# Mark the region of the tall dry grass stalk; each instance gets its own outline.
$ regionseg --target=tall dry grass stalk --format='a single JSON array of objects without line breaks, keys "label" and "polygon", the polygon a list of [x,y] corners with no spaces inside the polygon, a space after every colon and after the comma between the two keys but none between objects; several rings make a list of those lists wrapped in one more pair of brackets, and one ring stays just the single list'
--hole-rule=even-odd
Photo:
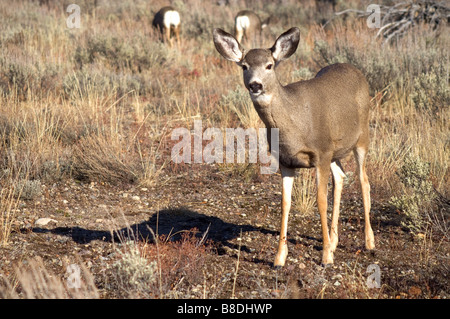
[{"label": "tall dry grass stalk", "polygon": [[13,226],[15,222],[15,217],[16,211],[19,205],[20,191],[19,192],[19,196],[16,195],[17,191],[13,188],[6,189],[2,188],[0,191],[0,246],[4,247],[8,245],[10,236],[13,230]]},{"label": "tall dry grass stalk", "polygon": [[313,208],[315,207],[316,199],[316,191],[315,187],[316,183],[314,175],[314,170],[310,169],[301,169],[296,177],[295,176],[293,191],[293,198],[294,208],[299,211],[302,216],[311,216],[313,213]]}]

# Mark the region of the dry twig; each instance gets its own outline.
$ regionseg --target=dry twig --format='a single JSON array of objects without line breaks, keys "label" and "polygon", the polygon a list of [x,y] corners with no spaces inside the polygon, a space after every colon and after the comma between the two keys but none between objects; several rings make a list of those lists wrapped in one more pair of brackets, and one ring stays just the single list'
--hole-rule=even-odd
[{"label": "dry twig", "polygon": [[[389,42],[393,37],[401,36],[414,26],[420,24],[426,24],[431,25],[434,30],[438,25],[447,24],[450,20],[450,8],[447,1],[440,1],[420,0],[418,1],[407,1],[398,3],[390,6],[380,5],[380,11],[381,19],[380,28],[376,36],[383,36],[386,40],[384,41]],[[357,13],[359,18],[363,17],[367,17],[373,13],[370,11],[364,11],[352,9],[348,9],[343,11],[335,13],[335,16],[351,13]]]}]

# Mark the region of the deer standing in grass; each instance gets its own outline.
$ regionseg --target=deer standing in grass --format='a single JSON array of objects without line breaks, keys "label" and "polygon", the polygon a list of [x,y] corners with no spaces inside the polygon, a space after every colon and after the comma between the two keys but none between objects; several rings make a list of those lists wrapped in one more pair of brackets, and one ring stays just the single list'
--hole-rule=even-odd
[{"label": "deer standing in grass", "polygon": [[[285,86],[281,85],[276,76],[275,67],[282,61],[290,57],[296,51],[300,38],[299,28],[292,28],[280,35],[270,49],[252,49],[247,52],[233,36],[220,29],[215,29],[213,33],[214,44],[219,53],[228,60],[236,62],[243,70],[243,79],[258,114],[267,127],[269,146],[270,148],[270,128],[279,128],[279,158],[282,180],[282,217],[278,251],[274,263],[275,268],[284,266],[288,252],[287,243],[288,216],[291,205],[291,195],[295,172],[299,168],[316,168],[317,190],[317,202],[320,215],[323,241],[322,264],[333,264],[333,255],[338,243],[338,226],[340,198],[345,175],[340,161],[353,151],[355,158],[362,191],[365,219],[365,245],[367,249],[375,249],[374,237],[370,222],[370,187],[365,168],[365,164],[369,143],[369,107],[370,101],[368,84],[363,74],[356,68],[348,64],[334,64],[321,69],[313,79],[292,83]],[[327,219],[327,187],[330,169],[333,177],[333,206],[331,228],[329,233]]]},{"label": "deer standing in grass", "polygon": [[268,19],[262,22],[260,18],[257,14],[252,11],[248,10],[245,10],[238,12],[235,18],[235,37],[240,44],[243,39],[247,41],[247,43],[256,42],[261,44],[261,37],[262,29],[266,27],[268,23]]},{"label": "deer standing in grass", "polygon": [[152,23],[153,27],[154,27],[160,31],[163,42],[169,42],[170,46],[173,47],[173,36],[175,36],[178,46],[180,42],[180,16],[178,12],[171,6],[167,6],[160,9],[155,15]]}]

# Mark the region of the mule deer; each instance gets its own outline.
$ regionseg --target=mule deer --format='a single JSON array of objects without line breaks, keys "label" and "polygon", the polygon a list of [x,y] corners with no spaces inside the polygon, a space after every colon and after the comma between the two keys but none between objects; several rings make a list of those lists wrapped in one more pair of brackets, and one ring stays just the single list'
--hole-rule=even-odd
[{"label": "mule deer", "polygon": [[[228,60],[236,62],[243,70],[244,83],[249,92],[255,108],[270,135],[270,128],[279,128],[279,159],[282,178],[282,209],[281,228],[278,251],[273,266],[280,267],[284,265],[288,253],[287,242],[288,215],[291,205],[291,194],[296,168],[316,168],[317,190],[317,202],[320,215],[323,241],[322,264],[333,264],[333,255],[338,243],[338,226],[340,198],[345,175],[340,160],[353,151],[356,160],[358,173],[362,191],[365,219],[365,245],[367,249],[374,249],[374,237],[370,222],[370,187],[365,168],[365,160],[369,144],[369,102],[368,83],[361,72],[349,64],[334,64],[321,69],[313,79],[297,82],[282,86],[276,76],[275,67],[282,61],[290,57],[296,51],[300,38],[299,28],[292,28],[280,35],[270,49],[252,49],[247,52],[233,36],[220,29],[215,29],[213,33],[214,44],[219,53]],[[330,168],[333,179],[333,209],[330,233],[328,230],[327,215],[327,186]],[[269,147],[271,139],[268,135]]]},{"label": "mule deer", "polygon": [[167,6],[160,9],[155,15],[152,23],[153,27],[154,27],[160,31],[162,39],[165,43],[167,40],[172,48],[173,45],[173,36],[175,36],[178,44],[180,40],[179,36],[180,32],[180,16],[178,12],[171,6]]},{"label": "mule deer", "polygon": [[269,19],[267,19],[262,22],[260,18],[257,14],[252,11],[248,10],[244,10],[237,13],[235,20],[235,35],[238,42],[241,43],[242,39],[245,39],[247,43],[254,42],[261,44],[261,37],[262,29],[266,27],[268,23]]}]

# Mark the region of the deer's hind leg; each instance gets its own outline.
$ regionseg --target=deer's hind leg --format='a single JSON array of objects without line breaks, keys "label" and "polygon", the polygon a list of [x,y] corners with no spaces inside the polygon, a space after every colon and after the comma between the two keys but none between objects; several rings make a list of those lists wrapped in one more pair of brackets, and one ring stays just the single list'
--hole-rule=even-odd
[{"label": "deer's hind leg", "polygon": [[331,169],[333,180],[333,204],[332,219],[330,231],[330,248],[333,253],[338,245],[338,228],[339,216],[340,202],[343,185],[345,176],[346,176],[342,168],[340,161],[336,161],[331,163]]},{"label": "deer's hind leg", "polygon": [[363,204],[364,208],[365,228],[365,245],[367,249],[371,250],[375,248],[375,245],[373,231],[371,227],[370,218],[371,201],[370,198],[370,186],[368,178],[365,167],[367,148],[359,146],[355,148],[354,153],[355,158],[357,166],[357,171],[359,178],[362,192]]}]

